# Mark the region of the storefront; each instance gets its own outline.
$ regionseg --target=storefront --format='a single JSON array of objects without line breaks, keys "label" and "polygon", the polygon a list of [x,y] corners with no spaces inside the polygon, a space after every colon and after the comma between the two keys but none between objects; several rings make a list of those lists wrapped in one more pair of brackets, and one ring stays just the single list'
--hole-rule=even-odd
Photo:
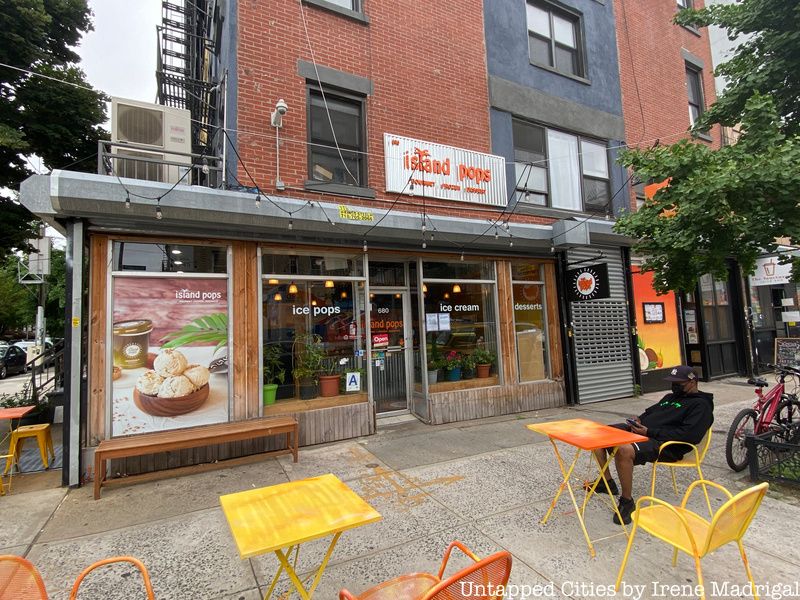
[{"label": "storefront", "polygon": [[757,369],[763,369],[765,364],[775,362],[775,339],[780,338],[800,338],[800,298],[797,285],[791,281],[791,265],[779,263],[779,256],[774,255],[758,258],[755,271],[748,279],[749,289],[750,311],[753,335],[754,353],[754,361]]},{"label": "storefront", "polygon": [[[87,430],[86,453],[101,439],[279,414],[294,415],[300,423],[301,446],[373,434],[384,416],[411,413],[424,422],[436,424],[560,406],[566,403],[563,356],[554,258],[542,257],[463,256],[433,252],[415,256],[407,252],[334,248],[212,239],[136,236],[94,232],[89,235],[90,264]],[[131,474],[270,450],[269,442],[188,451],[179,458],[154,456],[111,465],[114,472]]]}]

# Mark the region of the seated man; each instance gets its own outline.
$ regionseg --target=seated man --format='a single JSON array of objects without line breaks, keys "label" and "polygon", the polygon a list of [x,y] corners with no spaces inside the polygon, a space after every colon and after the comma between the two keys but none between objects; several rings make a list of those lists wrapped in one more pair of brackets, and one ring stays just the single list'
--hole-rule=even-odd
[{"label": "seated man", "polygon": [[[698,391],[697,376],[689,365],[674,367],[665,380],[672,382],[672,391],[638,417],[628,420],[627,424],[612,425],[649,438],[646,442],[621,445],[615,455],[615,464],[622,488],[618,508],[624,523],[630,523],[635,504],[632,498],[632,484],[633,466],[655,461],[659,456],[659,446],[666,441],[680,441],[698,445],[713,422],[713,394]],[[667,447],[661,455],[661,461],[677,461],[691,449],[687,446],[678,445]],[[594,451],[601,465],[605,463],[609,449],[600,449]],[[607,469],[603,473],[613,494],[619,493],[615,482],[608,474]],[[620,524],[616,513],[613,517],[614,523]],[[604,489],[601,481],[597,490]]]}]

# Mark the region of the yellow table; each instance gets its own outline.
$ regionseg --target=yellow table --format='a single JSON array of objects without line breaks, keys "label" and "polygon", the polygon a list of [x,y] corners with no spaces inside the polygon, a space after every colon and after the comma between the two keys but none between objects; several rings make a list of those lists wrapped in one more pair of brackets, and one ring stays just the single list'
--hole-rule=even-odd
[{"label": "yellow table", "polygon": [[[382,516],[333,474],[220,496],[220,502],[242,559],[246,559],[273,551],[281,562],[264,599],[270,597],[284,569],[303,600],[310,599],[321,578],[336,544],[343,531],[380,520]],[[323,560],[316,572],[310,587],[307,591],[295,570],[300,544],[330,535],[334,535]],[[290,556],[294,551],[294,558],[290,563]]]},{"label": "yellow table", "polygon": [[[528,429],[547,436],[553,447],[555,455],[563,477],[562,482],[548,510],[541,523],[545,524],[553,511],[559,498],[564,490],[568,491],[591,555],[595,558],[595,550],[584,521],[584,514],[588,500],[595,492],[598,485],[602,481],[621,526],[627,536],[627,529],[622,521],[617,505],[605,479],[599,476],[606,470],[620,445],[648,441],[646,437],[617,428],[580,418],[530,424],[526,425]],[[570,481],[577,462],[582,452],[588,452],[597,464],[599,474],[585,495],[582,507],[578,507]],[[572,462],[567,469],[556,444],[556,440],[575,447],[576,451]],[[614,448],[609,452],[605,464],[600,463],[593,451],[602,448]]]}]

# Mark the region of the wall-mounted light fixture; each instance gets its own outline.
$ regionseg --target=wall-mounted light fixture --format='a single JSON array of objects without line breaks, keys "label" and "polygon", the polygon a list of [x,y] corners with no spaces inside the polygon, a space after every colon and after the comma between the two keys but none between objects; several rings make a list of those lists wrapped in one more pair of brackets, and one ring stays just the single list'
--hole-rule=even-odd
[{"label": "wall-mounted light fixture", "polygon": [[280,130],[283,125],[282,121],[283,117],[288,111],[288,106],[284,99],[280,98],[276,104],[275,109],[271,114],[271,124],[276,130],[276,177],[275,186],[277,190],[284,190],[285,186],[280,177]]},{"label": "wall-mounted light fixture", "polygon": [[268,278],[268,284],[271,285],[277,285],[279,284],[279,280],[274,278],[270,278],[269,280]]}]

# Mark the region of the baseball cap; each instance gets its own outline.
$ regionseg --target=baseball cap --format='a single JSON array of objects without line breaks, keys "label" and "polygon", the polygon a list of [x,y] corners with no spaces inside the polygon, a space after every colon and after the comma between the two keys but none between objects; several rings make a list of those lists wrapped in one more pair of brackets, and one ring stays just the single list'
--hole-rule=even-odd
[{"label": "baseball cap", "polygon": [[684,365],[680,365],[671,369],[669,374],[663,379],[667,381],[678,382],[692,381],[698,378],[692,367]]}]

